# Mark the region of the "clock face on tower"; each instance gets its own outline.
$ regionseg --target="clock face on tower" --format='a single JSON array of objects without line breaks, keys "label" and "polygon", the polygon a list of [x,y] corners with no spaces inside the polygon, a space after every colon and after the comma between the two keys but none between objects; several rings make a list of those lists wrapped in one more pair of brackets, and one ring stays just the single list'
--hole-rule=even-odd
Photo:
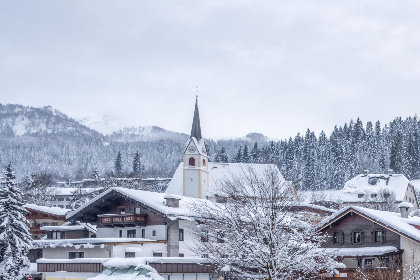
[{"label": "clock face on tower", "polygon": [[188,151],[189,149],[189,153],[190,151],[191,153],[195,152],[195,148],[193,147],[189,147]]}]

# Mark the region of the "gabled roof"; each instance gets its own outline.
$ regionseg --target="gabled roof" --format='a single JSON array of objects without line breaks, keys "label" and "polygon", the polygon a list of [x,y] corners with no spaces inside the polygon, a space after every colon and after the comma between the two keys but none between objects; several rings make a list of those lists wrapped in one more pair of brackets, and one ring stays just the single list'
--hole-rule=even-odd
[{"label": "gabled roof", "polygon": [[[208,162],[209,182],[209,189],[205,191],[205,196],[214,197],[215,192],[219,184],[223,181],[230,178],[239,177],[245,177],[251,169],[253,173],[254,171],[257,175],[262,177],[266,176],[266,172],[273,170],[278,173],[278,177],[280,180],[285,182],[285,187],[291,187],[291,182],[287,182],[282,175],[279,170],[277,166],[273,164],[262,164],[240,163],[222,163]],[[180,195],[183,196],[183,163],[181,162],[176,170],[172,179],[169,183],[165,193]]]},{"label": "gabled roof", "polygon": [[183,154],[185,154],[187,150],[187,149],[190,145],[190,144],[192,141],[195,146],[200,155],[205,156],[207,156],[207,152],[206,150],[205,143],[204,139],[199,140],[199,142],[195,137],[191,137],[193,138],[188,139],[184,149]]},{"label": "gabled roof", "polygon": [[414,217],[402,218],[400,213],[376,210],[362,207],[354,206],[350,206],[341,209],[317,225],[317,230],[322,231],[326,229],[331,225],[332,225],[336,222],[346,218],[346,216],[353,213],[365,218],[385,228],[398,234],[406,237],[420,244],[420,230],[415,227],[420,225],[420,217]]},{"label": "gabled roof", "polygon": [[113,187],[104,192],[75,210],[67,214],[67,219],[72,220],[79,220],[84,221],[81,217],[88,215],[93,215],[95,216],[106,211],[106,206],[126,199],[134,201],[160,215],[173,219],[175,219],[179,217],[188,216],[189,209],[187,206],[188,202],[196,199],[179,196],[179,207],[168,207],[165,203],[165,193],[159,193],[147,191],[130,189],[119,187]]},{"label": "gabled roof", "polygon": [[70,211],[69,209],[65,209],[57,207],[39,206],[40,205],[30,204],[25,204],[24,207],[29,211],[34,211],[38,212],[55,216],[60,216],[64,218],[65,218],[66,213]]},{"label": "gabled roof", "polygon": [[96,234],[96,226],[89,224],[91,223],[85,223],[77,222],[75,223],[67,222],[60,226],[43,226],[42,225],[41,230],[50,231],[75,231],[86,230],[94,234]]}]

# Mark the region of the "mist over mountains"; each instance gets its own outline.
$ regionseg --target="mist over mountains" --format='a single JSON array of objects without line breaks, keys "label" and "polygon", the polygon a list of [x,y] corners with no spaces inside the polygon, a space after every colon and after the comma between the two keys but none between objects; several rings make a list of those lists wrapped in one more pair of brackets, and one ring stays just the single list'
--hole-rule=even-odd
[{"label": "mist over mountains", "polygon": [[[131,172],[134,154],[139,151],[141,155],[141,161],[144,166],[143,177],[171,177],[182,158],[182,152],[189,135],[170,131],[155,126],[147,127],[133,127],[123,128],[107,136],[84,125],[53,108],[49,106],[37,108],[13,104],[0,105],[0,164],[4,167],[10,160],[16,170],[18,178],[34,173],[46,172],[51,174],[58,179],[76,179],[89,178],[94,170],[98,171],[101,176],[108,176],[113,170],[115,157],[120,150],[123,162],[123,168],[127,174]],[[230,149],[234,153],[238,143],[246,143],[255,140],[256,135],[238,140],[225,140],[226,146],[236,146]],[[217,146],[215,141],[209,140],[210,148]],[[232,141],[236,144],[229,145]]]}]

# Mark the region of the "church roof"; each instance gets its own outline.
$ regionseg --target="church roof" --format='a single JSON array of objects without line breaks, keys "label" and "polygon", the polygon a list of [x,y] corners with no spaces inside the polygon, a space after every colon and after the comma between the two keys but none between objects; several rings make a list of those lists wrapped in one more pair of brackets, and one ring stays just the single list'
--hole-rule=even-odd
[{"label": "church roof", "polygon": [[[252,172],[256,172],[259,176],[264,177],[267,170],[275,170],[278,174],[279,179],[286,183],[284,178],[278,169],[276,165],[272,164],[263,164],[241,163],[222,163],[208,162],[209,182],[209,188],[205,192],[204,196],[214,197],[215,192],[220,182],[229,178],[238,177],[243,177],[247,175],[247,170],[252,170]],[[183,195],[183,168],[184,170],[183,162],[181,162],[176,170],[172,179],[167,188],[166,193],[179,195]]]},{"label": "church roof", "polygon": [[191,132],[191,138],[194,137],[199,141],[202,139],[200,122],[198,106],[198,101],[196,97],[196,99],[195,108],[193,122]]}]

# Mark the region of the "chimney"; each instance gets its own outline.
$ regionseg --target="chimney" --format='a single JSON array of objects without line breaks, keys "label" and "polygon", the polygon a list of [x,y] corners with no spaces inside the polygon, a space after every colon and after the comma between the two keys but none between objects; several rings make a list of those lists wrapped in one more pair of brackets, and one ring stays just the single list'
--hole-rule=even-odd
[{"label": "chimney", "polygon": [[391,176],[395,173],[394,172],[393,169],[389,169],[388,171],[388,175]]},{"label": "chimney", "polygon": [[165,198],[166,204],[166,206],[176,208],[180,207],[179,206],[179,202],[181,199],[176,196],[169,195],[165,195],[164,200]]},{"label": "chimney", "polygon": [[400,208],[401,217],[404,218],[408,218],[409,212],[409,208],[411,208],[414,206],[410,203],[406,202],[401,202],[398,206],[399,210]]},{"label": "chimney", "polygon": [[367,176],[369,174],[369,170],[365,169],[367,170],[364,170],[364,176]]}]

